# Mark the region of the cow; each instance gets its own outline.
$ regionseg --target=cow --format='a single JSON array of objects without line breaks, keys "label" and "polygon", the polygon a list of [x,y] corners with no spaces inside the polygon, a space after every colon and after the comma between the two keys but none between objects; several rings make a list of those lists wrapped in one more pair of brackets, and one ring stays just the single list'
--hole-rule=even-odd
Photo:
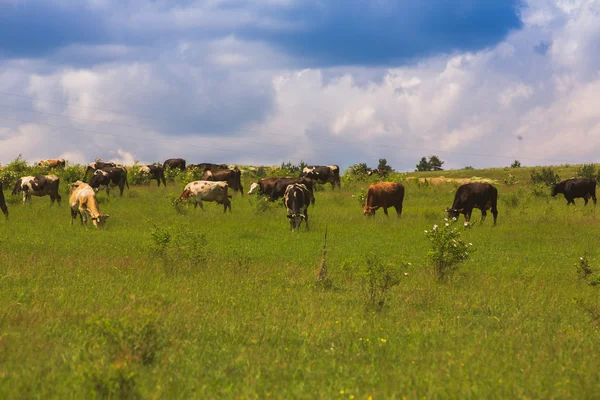
[{"label": "cow", "polygon": [[38,164],[38,166],[43,167],[45,167],[49,169],[60,168],[64,168],[66,165],[66,161],[63,159],[49,159],[45,160],[41,160]]},{"label": "cow", "polygon": [[168,169],[178,169],[182,171],[185,171],[186,167],[186,162],[184,159],[180,158],[171,158],[173,159],[168,159],[164,161],[163,165],[163,169],[166,171]]},{"label": "cow", "polygon": [[92,174],[97,170],[101,170],[101,169],[113,167],[117,167],[117,164],[113,162],[104,162],[100,160],[102,159],[96,159],[96,161],[92,163],[88,164],[83,178],[84,182],[87,178],[89,173],[92,172]]},{"label": "cow", "polygon": [[161,180],[166,188],[166,182],[164,174],[164,169],[162,165],[152,164],[154,165],[145,165],[140,168],[139,172],[140,174],[149,176],[153,179],[157,181],[157,186],[160,187]]},{"label": "cow", "polygon": [[241,172],[237,167],[232,169],[221,169],[212,171],[207,169],[202,176],[200,180],[209,181],[220,181],[227,182],[232,189],[235,194],[240,191],[242,196],[244,195],[243,188],[241,182]]},{"label": "cow", "polygon": [[305,185],[310,194],[311,202],[314,206],[315,200],[313,190],[313,181],[309,178],[303,177],[301,178],[266,178],[252,184],[248,193],[251,195],[257,193],[263,194],[269,198],[269,200],[274,201],[280,198],[283,198],[288,185],[297,183]]},{"label": "cow", "polygon": [[227,182],[198,180],[190,183],[185,186],[184,190],[177,201],[183,201],[188,198],[193,197],[194,199],[194,205],[195,209],[199,204],[201,209],[204,209],[202,201],[213,201],[219,204],[224,204],[224,214],[228,208],[231,213],[231,203],[230,201],[231,195],[228,194],[228,186]]},{"label": "cow", "polygon": [[494,225],[496,225],[497,217],[498,213],[497,208],[497,199],[498,195],[497,190],[494,186],[488,183],[477,182],[473,182],[462,185],[457,189],[451,209],[446,210],[450,218],[458,218],[461,213],[465,215],[465,226],[469,223],[473,208],[477,208],[481,210],[482,214],[482,224],[487,215],[487,209],[491,209],[494,220]]},{"label": "cow", "polygon": [[16,183],[12,192],[13,196],[20,192],[23,192],[23,204],[25,204],[28,200],[31,205],[31,196],[36,196],[40,197],[48,195],[51,199],[51,205],[56,200],[60,206],[61,201],[61,197],[59,193],[59,186],[60,180],[58,176],[54,175],[43,175],[41,176],[29,176],[21,177]]},{"label": "cow", "polygon": [[574,198],[584,198],[585,205],[587,205],[590,197],[596,206],[597,201],[596,196],[596,181],[592,179],[578,178],[574,179],[567,179],[557,184],[552,187],[551,195],[555,197],[558,193],[562,193],[567,201],[567,205],[571,204],[575,205]]},{"label": "cow", "polygon": [[88,218],[92,220],[92,222],[96,228],[101,227],[109,216],[110,215],[100,214],[96,195],[94,189],[88,184],[82,181],[77,181],[70,186],[70,200],[69,202],[71,214],[71,226],[79,214],[80,218],[81,224],[87,224]]},{"label": "cow", "polygon": [[219,164],[205,163],[202,163],[198,164],[190,164],[188,165],[188,169],[192,171],[195,170],[203,171],[203,172],[208,170],[213,171],[221,169],[227,169],[229,168],[227,164]]},{"label": "cow", "polygon": [[108,196],[110,193],[110,186],[118,186],[120,191],[120,195],[122,197],[125,184],[129,190],[129,186],[127,180],[127,172],[125,168],[121,167],[110,167],[95,171],[89,184],[93,189],[99,190],[105,187]]},{"label": "cow", "polygon": [[290,222],[290,229],[294,231],[299,228],[304,219],[306,226],[306,230],[309,230],[308,215],[307,211],[311,200],[311,196],[305,185],[296,183],[288,185],[284,194],[284,201],[287,211],[287,217]]},{"label": "cow", "polygon": [[331,165],[329,166],[308,166],[304,168],[301,174],[301,177],[307,177],[311,179],[316,183],[324,184],[328,182],[332,184],[332,191],[337,183],[338,189],[341,189],[340,177],[340,173],[339,166],[335,165]]},{"label": "cow", "polygon": [[8,219],[8,215],[9,215],[5,200],[4,196],[2,183],[0,181],[0,208],[4,214],[6,219]]},{"label": "cow", "polygon": [[405,189],[403,185],[395,182],[379,182],[369,186],[367,193],[366,204],[362,204],[364,216],[374,216],[377,209],[383,208],[385,216],[389,216],[387,209],[393,207],[395,208],[398,218],[401,216],[403,207],[403,201],[405,193]]}]

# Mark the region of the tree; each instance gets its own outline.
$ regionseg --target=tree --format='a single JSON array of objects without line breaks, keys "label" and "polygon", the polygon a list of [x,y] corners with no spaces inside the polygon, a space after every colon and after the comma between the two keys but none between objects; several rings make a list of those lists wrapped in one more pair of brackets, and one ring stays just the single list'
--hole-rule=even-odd
[{"label": "tree", "polygon": [[521,163],[517,160],[516,160],[509,166],[512,168],[519,168],[521,167]]},{"label": "tree", "polygon": [[429,157],[429,161],[427,161],[426,157],[422,157],[420,161],[416,166],[417,171],[438,171],[443,170],[442,166],[444,163],[444,161],[440,160],[438,156],[433,155]]},{"label": "tree", "polygon": [[384,158],[380,158],[379,161],[377,169],[379,171],[379,175],[384,176],[393,171],[392,167],[387,164],[387,160]]},{"label": "tree", "polygon": [[444,161],[440,160],[437,156],[433,155],[429,157],[429,163],[431,170],[436,171],[438,171],[443,170],[442,166],[444,163]]},{"label": "tree", "polygon": [[430,166],[426,158],[427,157],[422,157],[420,161],[416,166],[416,170],[419,171],[428,171],[430,170]]}]

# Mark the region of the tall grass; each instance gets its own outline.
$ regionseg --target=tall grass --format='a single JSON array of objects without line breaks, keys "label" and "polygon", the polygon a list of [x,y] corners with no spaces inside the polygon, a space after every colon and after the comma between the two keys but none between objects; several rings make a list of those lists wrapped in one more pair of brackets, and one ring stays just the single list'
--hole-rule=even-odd
[{"label": "tall grass", "polygon": [[[479,211],[473,212],[474,227],[462,231],[462,238],[478,249],[447,281],[437,281],[427,258],[430,247],[424,231],[445,217],[443,209],[451,204],[456,184],[424,185],[407,181],[403,218],[387,218],[381,213],[367,220],[353,195],[369,183],[350,184],[333,193],[328,186],[316,194],[316,206],[310,208],[311,231],[292,234],[281,205],[256,211],[256,201],[249,196],[232,198],[232,213],[223,214],[220,206],[208,202],[203,211],[192,206],[174,207],[173,202],[184,184],[172,181],[167,188],[135,186],[121,198],[99,193],[100,211],[112,215],[102,231],[71,224],[67,204],[51,207],[49,198],[34,198],[32,206],[10,201],[10,221],[0,221],[0,398],[86,398],[90,397],[153,398],[475,398],[594,398],[599,386],[600,331],[587,310],[600,304],[600,290],[580,279],[573,265],[584,253],[594,268],[599,262],[600,225],[594,206],[567,207],[563,197],[536,196],[525,183],[499,187],[499,197],[514,196],[507,204],[499,202],[498,226],[493,228],[490,220],[478,225]],[[365,259],[370,254],[399,273],[399,283],[387,290],[383,308],[364,307],[370,300],[364,281]],[[323,254],[323,235],[327,225],[327,274],[333,285],[329,291],[314,285]],[[157,252],[156,233],[172,235],[163,256]],[[469,171],[470,175],[487,176],[480,171]]]}]

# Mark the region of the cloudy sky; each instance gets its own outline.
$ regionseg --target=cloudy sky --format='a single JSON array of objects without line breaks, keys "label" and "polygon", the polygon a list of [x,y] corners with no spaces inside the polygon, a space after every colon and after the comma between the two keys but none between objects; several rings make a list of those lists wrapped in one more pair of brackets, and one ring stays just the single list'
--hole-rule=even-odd
[{"label": "cloudy sky", "polygon": [[180,156],[191,162],[213,162],[235,164],[279,164],[284,161],[347,165],[365,161],[373,168],[382,157],[398,170],[412,170],[422,156],[438,155],[448,168],[506,166],[516,159],[525,165],[600,162],[600,0],[369,0],[153,0],[0,0],[0,163],[5,164],[20,154],[29,161],[60,157],[84,164],[98,157],[107,160],[152,162]]}]

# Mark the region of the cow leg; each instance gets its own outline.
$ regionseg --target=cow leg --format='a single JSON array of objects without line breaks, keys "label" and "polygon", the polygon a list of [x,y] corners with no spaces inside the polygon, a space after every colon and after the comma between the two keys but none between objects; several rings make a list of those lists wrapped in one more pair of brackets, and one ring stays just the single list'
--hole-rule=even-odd
[{"label": "cow leg", "polygon": [[584,206],[587,206],[589,199],[589,195],[586,195],[584,198]]},{"label": "cow leg", "polygon": [[55,196],[53,195],[49,195],[51,200],[51,206],[54,204],[55,200]]},{"label": "cow leg", "polygon": [[125,185],[123,180],[122,179],[119,183],[120,197],[124,196],[123,195],[124,187]]},{"label": "cow leg", "polygon": [[204,209],[203,204],[201,200],[197,202],[197,203],[203,211]]},{"label": "cow leg", "polygon": [[77,217],[77,212],[71,208],[70,213],[71,211],[71,225],[73,225],[74,221]]},{"label": "cow leg", "polygon": [[481,209],[482,215],[481,222],[479,223],[483,223],[486,218],[487,214],[486,209],[482,208],[484,209]]},{"label": "cow leg", "polygon": [[4,213],[6,219],[8,220],[8,217],[9,215],[7,206],[5,204],[1,204],[3,205],[0,205],[0,209],[1,208],[3,213]]},{"label": "cow leg", "polygon": [[62,198],[58,192],[57,193],[55,196],[57,201],[58,206],[62,205],[61,204]]},{"label": "cow leg", "polygon": [[471,210],[464,212],[465,218],[465,219],[467,223],[470,222],[470,218],[471,216],[472,210]]},{"label": "cow leg", "polygon": [[397,218],[400,218],[402,213],[402,205],[400,204],[401,205],[396,205],[395,207],[397,214]]},{"label": "cow leg", "polygon": [[108,184],[106,187],[107,196],[110,196],[110,189]]},{"label": "cow leg", "polygon": [[309,218],[307,210],[306,210],[304,215],[305,215],[306,230],[308,231],[309,229]]},{"label": "cow leg", "polygon": [[494,206],[491,210],[493,217],[494,222],[494,226],[496,226],[497,217],[498,213],[497,209]]},{"label": "cow leg", "polygon": [[331,182],[332,187],[332,191],[335,190],[335,182]]},{"label": "cow leg", "polygon": [[385,217],[389,216],[387,209],[387,207],[383,207],[384,214],[387,216]]}]

